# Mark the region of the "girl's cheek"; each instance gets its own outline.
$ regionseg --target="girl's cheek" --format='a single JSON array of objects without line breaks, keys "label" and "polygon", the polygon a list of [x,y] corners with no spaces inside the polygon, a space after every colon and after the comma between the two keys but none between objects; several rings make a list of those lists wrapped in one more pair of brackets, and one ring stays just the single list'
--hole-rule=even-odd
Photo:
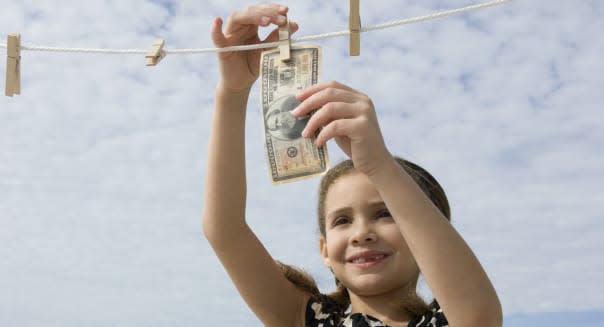
[{"label": "girl's cheek", "polygon": [[333,252],[330,252],[334,254],[338,253],[338,255],[345,251],[346,247],[346,241],[343,239],[338,239],[332,238],[332,242],[330,245],[331,251]]}]

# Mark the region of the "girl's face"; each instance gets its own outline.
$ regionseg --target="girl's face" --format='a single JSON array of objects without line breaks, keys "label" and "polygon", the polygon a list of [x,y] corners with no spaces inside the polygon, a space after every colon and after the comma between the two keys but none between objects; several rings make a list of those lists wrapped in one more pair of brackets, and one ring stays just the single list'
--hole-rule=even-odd
[{"label": "girl's face", "polygon": [[353,171],[339,178],[330,186],[325,199],[325,211],[326,233],[320,242],[321,254],[325,263],[349,291],[359,296],[370,296],[402,291],[408,283],[412,281],[418,272],[418,268],[398,227],[382,200],[376,189],[365,175]]}]

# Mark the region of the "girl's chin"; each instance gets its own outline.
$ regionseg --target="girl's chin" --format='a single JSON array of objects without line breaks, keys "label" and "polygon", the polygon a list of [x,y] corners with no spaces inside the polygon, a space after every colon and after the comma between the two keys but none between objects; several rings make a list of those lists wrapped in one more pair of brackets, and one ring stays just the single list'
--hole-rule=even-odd
[{"label": "girl's chin", "polygon": [[413,276],[408,276],[408,278],[402,277],[401,279],[402,274],[387,274],[387,275],[375,273],[366,273],[368,274],[358,275],[346,280],[345,285],[349,285],[348,289],[353,293],[358,296],[366,297],[383,295],[401,292],[406,293],[411,281],[412,283]]},{"label": "girl's chin", "polygon": [[361,296],[372,296],[380,294],[385,291],[389,290],[393,284],[385,280],[382,276],[376,275],[372,276],[366,275],[364,276],[360,276],[351,281],[349,289],[351,291],[355,294]]}]

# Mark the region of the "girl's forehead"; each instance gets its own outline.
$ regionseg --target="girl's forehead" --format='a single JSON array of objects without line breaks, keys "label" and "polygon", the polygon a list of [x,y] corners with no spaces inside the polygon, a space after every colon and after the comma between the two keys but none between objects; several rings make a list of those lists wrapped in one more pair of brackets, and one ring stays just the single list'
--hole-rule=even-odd
[{"label": "girl's forehead", "polygon": [[352,207],[365,204],[363,203],[373,203],[381,201],[381,198],[375,187],[364,174],[356,172],[352,172],[339,177],[328,189],[325,199],[325,205],[326,213],[345,207]]}]

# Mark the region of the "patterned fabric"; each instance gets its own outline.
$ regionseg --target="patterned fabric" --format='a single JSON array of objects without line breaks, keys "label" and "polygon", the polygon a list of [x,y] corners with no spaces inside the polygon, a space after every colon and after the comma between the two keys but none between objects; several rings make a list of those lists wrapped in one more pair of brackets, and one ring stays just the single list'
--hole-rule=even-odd
[{"label": "patterned fabric", "polygon": [[[333,305],[330,305],[328,301],[324,301],[311,298],[307,304],[305,318],[305,327],[390,327],[377,319],[369,315],[357,313],[342,316]],[[448,323],[441,309],[437,304],[431,311],[421,317],[417,317],[409,322],[408,327],[447,327]]]}]

